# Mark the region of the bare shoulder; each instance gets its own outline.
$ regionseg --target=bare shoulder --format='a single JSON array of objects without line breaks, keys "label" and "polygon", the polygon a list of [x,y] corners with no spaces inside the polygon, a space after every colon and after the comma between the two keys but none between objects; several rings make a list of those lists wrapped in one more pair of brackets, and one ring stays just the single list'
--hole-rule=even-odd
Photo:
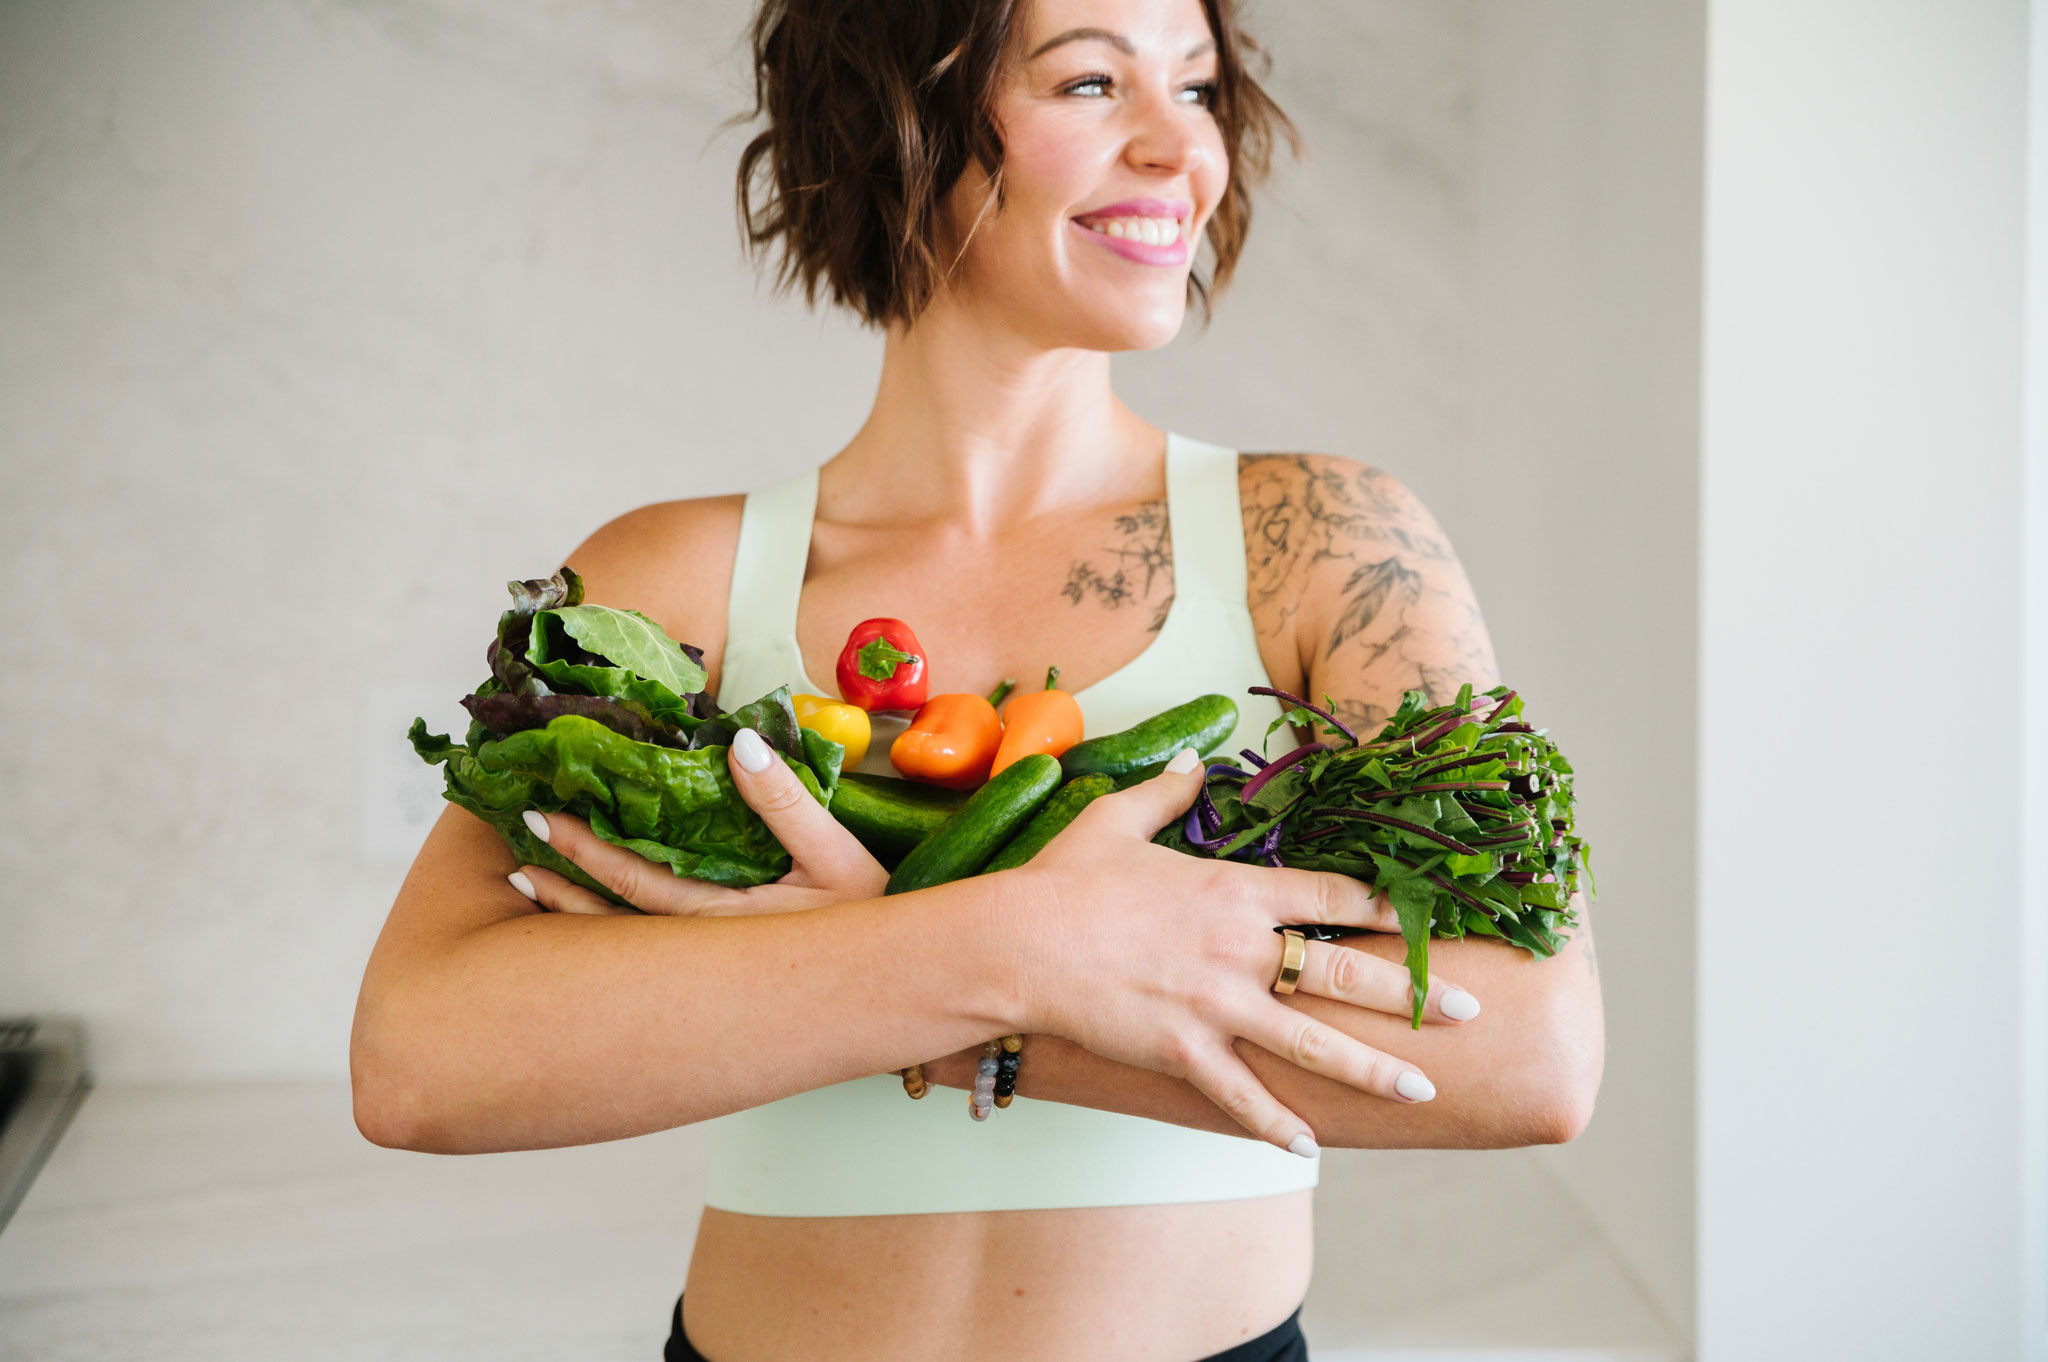
[{"label": "bare shoulder", "polygon": [[714,687],[726,631],[726,610],[744,495],[734,495],[654,503],[625,513],[602,525],[569,555],[568,564],[584,578],[587,601],[638,610],[659,624],[671,637],[703,649]]},{"label": "bare shoulder", "polygon": [[1484,689],[1498,681],[1492,649],[1477,601],[1448,536],[1420,498],[1385,470],[1342,456],[1313,452],[1240,455],[1240,495],[1246,536],[1249,604],[1261,635],[1284,634],[1313,688],[1334,694],[1351,717],[1370,724],[1384,718],[1407,689],[1422,689],[1436,700],[1448,700],[1467,679]]}]

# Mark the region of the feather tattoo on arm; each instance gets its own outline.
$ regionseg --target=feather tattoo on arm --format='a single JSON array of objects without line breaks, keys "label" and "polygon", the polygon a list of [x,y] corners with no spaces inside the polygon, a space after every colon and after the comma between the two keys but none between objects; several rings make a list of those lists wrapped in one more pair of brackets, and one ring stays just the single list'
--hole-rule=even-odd
[{"label": "feather tattoo on arm", "polygon": [[1247,548],[1248,598],[1263,633],[1293,626],[1308,674],[1336,697],[1336,716],[1355,729],[1378,730],[1409,689],[1423,690],[1433,704],[1448,703],[1467,680],[1482,690],[1499,682],[1491,644],[1472,590],[1446,536],[1420,501],[1394,478],[1375,468],[1327,455],[1272,454],[1240,456],[1240,490]]}]

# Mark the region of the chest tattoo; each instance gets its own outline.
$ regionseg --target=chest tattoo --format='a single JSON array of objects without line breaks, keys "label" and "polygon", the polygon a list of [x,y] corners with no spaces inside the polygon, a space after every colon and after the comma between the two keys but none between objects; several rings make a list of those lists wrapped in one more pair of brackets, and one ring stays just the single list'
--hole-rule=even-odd
[{"label": "chest tattoo", "polygon": [[1090,603],[1112,610],[1141,606],[1149,611],[1148,632],[1159,631],[1172,604],[1174,589],[1173,553],[1166,500],[1160,499],[1140,504],[1133,512],[1113,518],[1105,543],[1072,563],[1061,594],[1075,607]]}]

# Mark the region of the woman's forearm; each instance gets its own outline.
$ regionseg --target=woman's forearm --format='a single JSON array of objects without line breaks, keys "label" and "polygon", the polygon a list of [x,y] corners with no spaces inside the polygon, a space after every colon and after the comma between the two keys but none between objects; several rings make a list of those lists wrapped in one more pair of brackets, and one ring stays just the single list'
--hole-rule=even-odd
[{"label": "woman's forearm", "polygon": [[[1457,1027],[1425,1026],[1417,1032],[1402,1018],[1299,993],[1288,1003],[1383,1051],[1419,1065],[1437,1086],[1434,1100],[1413,1104],[1393,1102],[1326,1079],[1240,1039],[1234,1047],[1274,1096],[1307,1121],[1323,1146],[1385,1148],[1498,1148],[1574,1139],[1590,1117],[1604,1058],[1600,996],[1589,926],[1552,959],[1538,960],[1517,949],[1482,939],[1431,942],[1431,964],[1482,999],[1482,1015]],[[1029,1036],[1017,1087],[1018,1099],[1059,1101],[1235,1135],[1249,1133],[1192,1086],[1180,1079],[1118,1063],[1054,1036]],[[976,1049],[971,1047],[924,1066],[930,1081],[955,1088],[972,1086]],[[1341,944],[1399,961],[1406,949],[1395,935],[1346,938]]]},{"label": "woman's forearm", "polygon": [[350,1053],[359,1126],[377,1143],[443,1153],[549,1147],[625,1137],[686,1124],[854,1077],[889,1072],[933,1053],[973,1044],[1008,1029],[1002,950],[979,925],[1001,916],[1007,883],[990,880],[797,913],[708,918],[602,917],[485,909],[456,930],[414,928],[459,915],[396,911],[365,976]]}]

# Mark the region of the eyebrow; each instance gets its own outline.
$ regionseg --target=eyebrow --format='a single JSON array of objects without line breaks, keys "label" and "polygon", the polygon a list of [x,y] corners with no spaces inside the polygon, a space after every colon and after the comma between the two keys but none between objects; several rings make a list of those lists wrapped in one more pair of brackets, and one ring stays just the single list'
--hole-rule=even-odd
[{"label": "eyebrow", "polygon": [[[1031,53],[1026,61],[1032,61],[1054,48],[1068,42],[1083,40],[1096,40],[1108,43],[1127,56],[1136,56],[1136,49],[1129,39],[1122,34],[1096,27],[1081,27],[1066,31],[1048,40]],[[1190,49],[1185,55],[1184,60],[1189,60],[1215,49],[1215,43],[1212,37]]]}]

